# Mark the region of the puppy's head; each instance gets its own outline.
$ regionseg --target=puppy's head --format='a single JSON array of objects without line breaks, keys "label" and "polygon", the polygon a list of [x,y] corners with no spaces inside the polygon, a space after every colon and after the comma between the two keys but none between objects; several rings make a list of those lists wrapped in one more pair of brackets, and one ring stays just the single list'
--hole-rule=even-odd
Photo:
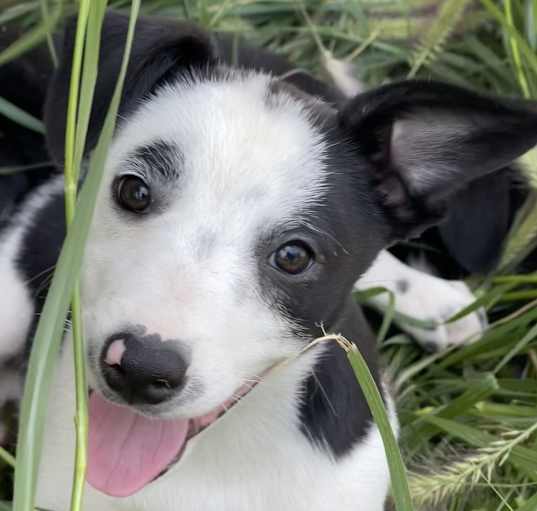
[{"label": "puppy's head", "polygon": [[[301,349],[307,340],[321,333],[320,325],[336,331],[353,285],[381,249],[397,239],[410,236],[441,219],[451,196],[467,183],[508,163],[537,142],[537,115],[525,107],[505,104],[451,86],[420,82],[391,85],[356,97],[339,111],[265,74],[229,69],[219,63],[217,50],[207,35],[193,28],[144,18],[138,24],[118,128],[110,150],[87,247],[83,275],[83,304],[93,385],[109,400],[132,408],[148,416],[195,422],[197,427],[210,423],[218,412],[270,367]],[[112,13],[104,24],[99,77],[87,149],[95,143],[114,85],[125,38],[127,19]],[[63,127],[56,122],[65,112],[72,43],[68,30],[62,64],[52,84],[46,115],[50,149],[57,162],[63,159]]]}]

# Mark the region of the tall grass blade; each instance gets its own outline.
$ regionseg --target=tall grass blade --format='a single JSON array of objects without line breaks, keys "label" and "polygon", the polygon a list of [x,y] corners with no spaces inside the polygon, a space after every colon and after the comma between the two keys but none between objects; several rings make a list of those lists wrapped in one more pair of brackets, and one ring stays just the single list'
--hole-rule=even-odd
[{"label": "tall grass blade", "polygon": [[[40,0],[40,4],[42,16],[45,25],[50,27],[46,34],[47,44],[49,51],[54,67],[58,67],[58,59],[52,32],[52,26],[49,20],[50,15],[48,7],[48,0]],[[58,0],[60,2],[64,0]]]},{"label": "tall grass blade", "polygon": [[357,380],[371,411],[374,421],[378,428],[381,435],[389,466],[392,486],[392,494],[394,499],[396,511],[413,511],[412,503],[409,490],[405,466],[381,396],[369,369],[364,359],[355,344],[348,341],[339,344],[344,348]]},{"label": "tall grass blade", "polygon": [[494,373],[496,374],[514,357],[519,353],[533,340],[537,337],[537,325],[534,325],[523,338],[518,341],[501,360],[494,369]]},{"label": "tall grass blade", "polygon": [[0,445],[0,460],[4,462],[10,466],[13,467],[15,466],[15,458],[8,452],[2,447]]},{"label": "tall grass blade", "polygon": [[[7,7],[0,13],[0,24],[4,24],[13,21],[13,20],[24,19],[23,17],[32,13],[35,9],[35,5],[31,2],[29,3],[24,3]],[[0,5],[2,5],[1,1]]]},{"label": "tall grass blade", "polygon": [[33,509],[38,468],[41,456],[44,423],[51,382],[54,376],[54,369],[73,286],[78,277],[86,240],[94,210],[95,201],[105,164],[108,145],[114,131],[121,94],[134,33],[134,28],[140,6],[140,0],[133,0],[126,46],[122,64],[116,87],[97,146],[90,160],[90,170],[81,191],[73,222],[78,227],[68,231],[58,262],[37,329],[31,354],[21,409],[15,477],[15,488],[14,511],[28,511]]},{"label": "tall grass blade", "polygon": [[[514,37],[512,31],[509,35],[509,43],[512,55],[514,66],[519,84],[525,98],[529,99],[530,95],[530,91],[524,68],[523,69],[518,40]],[[505,20],[508,25],[514,27],[513,11],[512,0],[504,0]]]},{"label": "tall grass blade", "polygon": [[[537,185],[532,182],[531,183],[535,190],[530,191],[524,205],[519,211],[508,236],[502,255],[499,267],[499,272],[508,272],[513,271],[516,267],[537,245]],[[534,168],[537,169],[537,164]]]},{"label": "tall grass blade", "polygon": [[511,25],[505,16],[492,0],[481,0],[481,2],[495,19],[497,20],[510,37],[516,40],[521,55],[525,57],[527,66],[531,68],[533,73],[537,73],[537,56],[531,47],[515,27]]},{"label": "tall grass blade", "polygon": [[[65,204],[67,229],[71,229],[76,202],[81,160],[84,151],[88,122],[96,79],[100,41],[100,33],[107,1],[95,0],[92,4],[87,0],[82,0],[79,10],[72,67],[66,126],[65,159]],[[73,350],[75,367],[76,409],[75,425],[76,433],[75,461],[71,499],[71,511],[77,511],[81,509],[87,463],[87,454],[86,450],[88,430],[86,366],[79,283],[74,284],[71,308]],[[85,117],[81,122],[79,112],[84,109]],[[84,60],[84,74],[81,79],[82,60]],[[90,32],[97,37],[89,36]]]},{"label": "tall grass blade", "polygon": [[443,46],[450,35],[458,24],[471,0],[445,0],[442,5],[438,14],[429,29],[421,40],[419,46],[412,59],[412,68],[408,74],[408,78],[414,78],[423,65],[424,65],[442,51]]},{"label": "tall grass blade", "polygon": [[12,103],[1,97],[0,98],[0,114],[25,127],[41,134],[45,134],[45,129],[42,122]]},{"label": "tall grass blade", "polygon": [[[460,396],[454,399],[448,404],[437,410],[433,410],[427,414],[427,417],[433,416],[450,419],[464,414],[477,403],[485,399],[494,393],[498,388],[498,383],[492,374],[486,374],[483,379],[478,381],[467,390]],[[422,417],[418,417],[415,427],[408,428],[405,434],[406,438],[405,444],[408,450],[412,451],[418,447],[418,445],[426,441],[438,431],[435,427],[430,424],[423,424]]]},{"label": "tall grass blade", "polygon": [[[498,440],[498,437],[458,422],[451,420],[433,416],[427,416],[423,419],[436,426],[447,434],[460,439],[473,446],[484,449],[488,448]],[[516,445],[510,450],[509,457],[511,462],[525,472],[533,481],[537,481],[537,452],[526,447]]]},{"label": "tall grass blade", "polygon": [[537,509],[537,491],[533,496],[528,499],[524,504],[516,509],[516,511],[536,511]]},{"label": "tall grass blade", "polygon": [[61,17],[61,2],[58,3],[52,12],[43,22],[26,33],[14,42],[0,53],[0,66],[1,66],[14,59],[19,57],[26,52],[30,50],[43,41],[54,28]]},{"label": "tall grass blade", "polygon": [[0,166],[0,176],[15,174],[15,173],[22,172],[30,171],[44,168],[45,167],[51,166],[52,162],[48,161],[38,163],[25,165],[5,166]]}]

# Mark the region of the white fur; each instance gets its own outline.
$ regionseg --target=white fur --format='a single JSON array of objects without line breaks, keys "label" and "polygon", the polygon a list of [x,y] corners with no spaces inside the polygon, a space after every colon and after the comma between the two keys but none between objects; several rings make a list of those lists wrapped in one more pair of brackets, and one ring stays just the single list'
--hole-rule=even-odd
[{"label": "white fur", "polygon": [[[199,417],[218,407],[248,380],[285,358],[297,355],[305,340],[296,336],[292,320],[268,304],[259,280],[257,244],[262,237],[298,226],[310,207],[322,201],[328,173],[323,162],[326,145],[303,104],[282,92],[267,100],[269,76],[240,73],[200,83],[181,81],[165,88],[122,123],[110,151],[88,241],[82,274],[82,297],[86,335],[91,355],[88,362],[91,387],[106,388],[96,361],[108,337],[140,324],[149,333],[187,346],[191,357],[186,388],[171,402],[150,408],[161,417]],[[184,455],[168,472],[129,498],[109,498],[87,486],[85,493],[85,509],[103,511],[353,511],[361,506],[369,511],[382,511],[390,482],[382,440],[375,424],[342,459],[333,460],[325,446],[314,446],[301,431],[298,410],[303,382],[313,369],[320,347],[276,368],[224,416],[190,442]],[[68,511],[74,459],[74,383],[71,344],[67,338],[55,379],[48,411],[36,503],[40,508]],[[177,147],[178,184],[170,187],[165,208],[158,214],[130,219],[113,204],[111,189],[114,178],[126,172],[126,162],[138,148],[161,140]],[[19,251],[21,237],[58,182],[35,196],[0,246],[0,287],[14,291],[8,300],[0,298],[0,321],[15,328],[0,334],[0,357],[19,351],[34,312],[26,287],[14,269],[14,255]],[[411,274],[411,285],[429,291],[430,278],[390,260],[385,252],[362,282],[389,279]],[[415,301],[401,300],[397,310],[414,315]],[[397,430],[395,413],[388,397],[392,427]]]},{"label": "white fur", "polygon": [[[288,364],[276,368],[229,412],[190,443],[184,456],[169,472],[133,496],[120,499],[109,498],[86,486],[85,495],[85,509],[104,511],[330,511],[355,511],[357,503],[367,503],[367,511],[381,511],[388,488],[389,475],[378,427],[372,426],[367,434],[348,455],[337,461],[333,460],[320,448],[314,448],[298,429],[297,409],[300,384],[313,366],[315,354],[311,352]],[[38,487],[37,506],[57,511],[68,511],[71,480],[73,472],[74,429],[73,425],[74,391],[70,343],[68,339],[53,389],[47,417],[46,434]],[[393,408],[390,404],[392,427],[397,428]]]},{"label": "white fur", "polygon": [[[202,392],[187,388],[167,405],[151,407],[163,417],[193,417],[203,415],[228,399],[244,382],[287,357],[296,356],[305,342],[297,337],[288,318],[266,302],[258,273],[259,255],[255,251],[260,237],[298,224],[301,215],[323,197],[326,173],[322,160],[324,145],[300,104],[283,94],[266,102],[268,77],[257,75],[235,75],[225,82],[212,81],[196,85],[181,82],[164,90],[123,124],[111,149],[87,247],[83,271],[83,305],[86,334],[93,357],[89,361],[91,386],[104,388],[95,360],[107,338],[130,325],[143,325],[147,331],[188,346],[191,356],[188,380],[202,382]],[[318,350],[313,350],[275,369],[228,413],[189,443],[185,455],[169,472],[129,498],[113,499],[86,487],[86,509],[104,511],[292,511],[355,510],[357,503],[366,502],[368,511],[382,511],[389,484],[389,475],[381,440],[376,425],[342,458],[335,461],[323,446],[314,447],[301,431],[298,410],[303,382],[314,366]],[[177,158],[180,177],[164,212],[142,219],[126,219],[113,207],[110,190],[114,176],[125,172],[125,161],[136,148],[158,140],[177,144],[183,156]],[[67,341],[52,393],[47,419],[44,457],[41,466],[37,502],[40,507],[63,511],[68,509],[74,445],[73,421],[74,389],[70,345]]]},{"label": "white fur", "polygon": [[[297,338],[291,320],[268,304],[259,280],[257,244],[263,236],[297,226],[308,209],[323,199],[328,172],[323,163],[324,141],[311,123],[306,108],[283,92],[267,101],[268,76],[236,73],[226,79],[194,84],[182,81],[168,87],[146,103],[120,127],[110,152],[89,238],[82,273],[82,296],[86,334],[92,357],[88,360],[90,385],[94,388],[106,388],[96,361],[108,337],[138,324],[170,341],[186,345],[191,355],[186,389],[165,405],[153,406],[151,411],[163,417],[194,417],[204,415],[225,401],[250,378],[300,351],[305,339]],[[264,511],[275,509],[283,511],[350,511],[364,503],[369,511],[382,511],[389,484],[389,474],[378,428],[372,424],[367,433],[342,459],[334,460],[324,446],[314,447],[300,430],[298,409],[303,381],[313,369],[318,351],[312,351],[270,372],[265,379],[223,417],[190,442],[182,459],[165,474],[131,497],[114,500],[87,486],[85,509],[104,511]],[[74,384],[70,343],[67,339],[55,380],[48,413],[37,500],[37,506],[58,511],[68,511],[74,447]],[[126,162],[138,148],[160,140],[178,147],[177,161],[179,182],[168,190],[166,207],[158,214],[128,219],[113,203],[111,188],[115,177],[126,172]],[[34,312],[20,299],[25,319]],[[391,424],[396,431],[397,422],[391,405]],[[29,225],[32,215],[19,224]],[[16,239],[5,246],[17,246]]]},{"label": "white fur", "polygon": [[[467,315],[452,323],[445,323],[455,314],[475,301],[475,297],[464,282],[445,280],[408,266],[386,251],[382,251],[371,267],[355,285],[356,289],[363,290],[373,287],[383,287],[393,293],[396,312],[423,321],[432,322],[435,326],[431,329],[420,328],[403,320],[398,322],[399,326],[414,337],[418,342],[440,351],[452,345],[459,345],[479,339],[487,325],[485,312],[480,309]],[[390,301],[388,293],[383,293],[371,298],[370,303],[381,311],[385,311]],[[406,284],[406,290],[402,290],[399,281]]]},{"label": "white fur", "polygon": [[[34,314],[34,305],[30,293],[21,273],[17,268],[16,259],[20,251],[23,237],[29,226],[34,222],[36,214],[48,201],[50,197],[61,185],[61,180],[55,180],[41,188],[27,199],[21,208],[19,213],[15,215],[10,225],[0,238],[0,303],[0,365],[5,361],[21,352]],[[4,369],[0,376],[0,407],[8,400],[15,399],[19,396],[21,389],[20,375],[15,371]]]},{"label": "white fur", "polygon": [[[446,145],[446,141],[451,141],[457,151],[458,142],[464,134],[470,134],[474,128],[471,123],[449,113],[442,114],[422,110],[418,115],[395,122],[392,132],[391,151],[391,157],[402,170],[409,186],[415,192],[430,192],[432,187],[436,188],[441,182],[448,182],[454,178],[454,164],[446,157],[444,161],[438,158],[436,154],[443,154],[442,149]],[[463,179],[464,174],[460,174],[459,179]]]},{"label": "white fur", "polygon": [[[87,246],[82,295],[88,341],[97,356],[107,338],[131,325],[143,325],[149,334],[158,333],[163,339],[176,340],[187,346],[192,356],[187,375],[191,383],[203,382],[204,392],[185,401],[192,389],[188,387],[176,400],[166,404],[159,412],[188,417],[205,414],[227,399],[243,382],[295,351],[304,342],[291,335],[289,322],[277,311],[267,305],[259,282],[257,245],[262,236],[296,225],[309,207],[322,199],[327,171],[322,162],[324,143],[309,121],[307,111],[295,100],[283,93],[267,105],[266,97],[269,78],[263,75],[237,74],[224,81],[208,81],[194,85],[184,81],[168,87],[142,106],[121,128],[111,150]],[[113,208],[110,190],[114,177],[125,172],[125,160],[138,148],[158,140],[176,144],[182,153],[178,160],[179,183],[171,190],[165,212],[128,221]],[[95,385],[103,387],[94,359],[90,360]]]}]

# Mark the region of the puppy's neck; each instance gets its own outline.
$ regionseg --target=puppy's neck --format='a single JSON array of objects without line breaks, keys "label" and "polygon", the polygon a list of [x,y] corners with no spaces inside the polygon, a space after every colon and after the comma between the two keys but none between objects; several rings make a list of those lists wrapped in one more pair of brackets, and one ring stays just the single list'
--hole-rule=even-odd
[{"label": "puppy's neck", "polygon": [[[311,374],[304,383],[305,393],[300,409],[301,429],[314,442],[329,448],[334,456],[344,455],[360,439],[365,435],[372,421],[371,413],[344,351],[336,342],[327,342],[323,354],[319,356]],[[356,344],[367,363],[378,387],[381,389],[375,339],[359,306],[349,297],[329,332],[341,334]]]}]

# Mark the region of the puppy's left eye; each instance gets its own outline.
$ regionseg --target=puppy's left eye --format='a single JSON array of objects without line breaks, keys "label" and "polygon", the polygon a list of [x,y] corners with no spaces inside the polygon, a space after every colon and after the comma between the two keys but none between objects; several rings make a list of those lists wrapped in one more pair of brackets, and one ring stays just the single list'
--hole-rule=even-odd
[{"label": "puppy's left eye", "polygon": [[313,262],[314,257],[312,249],[302,241],[296,240],[287,243],[281,246],[274,252],[272,260],[274,265],[283,272],[295,275],[303,272],[310,267]]},{"label": "puppy's left eye", "polygon": [[149,187],[142,179],[137,176],[131,175],[126,175],[119,178],[116,183],[115,196],[118,203],[122,208],[137,213],[141,213],[148,209],[148,208],[151,203],[151,195]]}]

